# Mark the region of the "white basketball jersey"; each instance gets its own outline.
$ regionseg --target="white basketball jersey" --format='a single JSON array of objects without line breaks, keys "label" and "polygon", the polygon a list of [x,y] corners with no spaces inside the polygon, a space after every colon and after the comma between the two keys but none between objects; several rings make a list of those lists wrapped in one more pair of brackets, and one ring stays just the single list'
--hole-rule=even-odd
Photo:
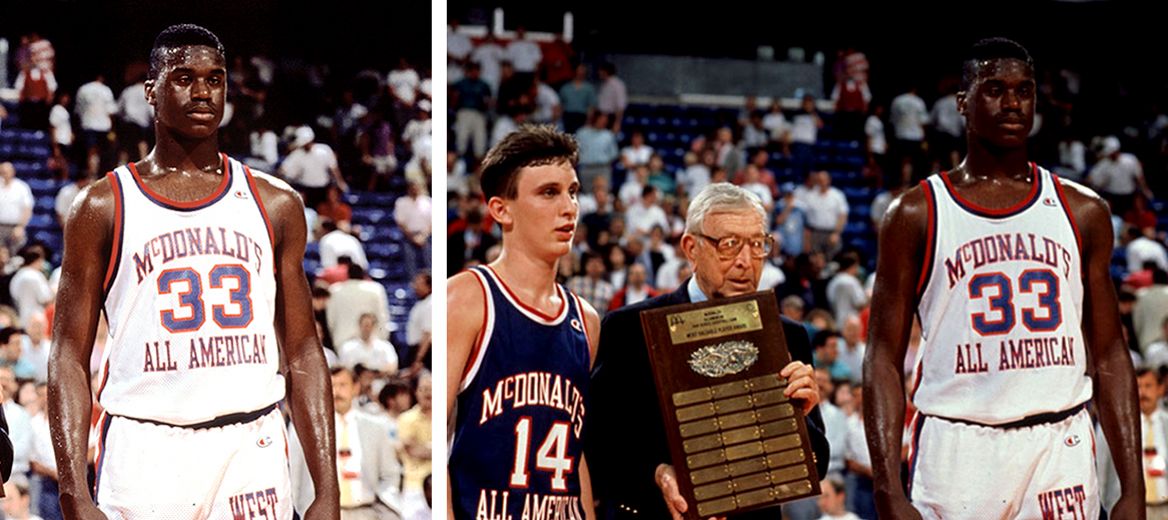
[{"label": "white basketball jersey", "polygon": [[923,414],[999,425],[1039,413],[1062,411],[1091,399],[1092,383],[1086,372],[1085,346],[1082,333],[1083,283],[1078,234],[1055,176],[1031,164],[1035,181],[1031,192],[1014,207],[998,210],[980,207],[958,196],[945,173],[932,175],[921,184],[929,204],[929,244],[918,290],[923,341],[918,356],[913,402]]},{"label": "white basketball jersey", "polygon": [[276,285],[271,231],[250,171],[237,161],[221,155],[226,167],[222,182],[211,196],[193,203],[169,200],[144,185],[132,163],[109,174],[116,197],[115,237],[106,282],[105,307],[110,333],[100,369],[98,401],[110,414],[180,425],[204,422],[223,415],[257,410],[283,399],[285,387],[274,328]]}]

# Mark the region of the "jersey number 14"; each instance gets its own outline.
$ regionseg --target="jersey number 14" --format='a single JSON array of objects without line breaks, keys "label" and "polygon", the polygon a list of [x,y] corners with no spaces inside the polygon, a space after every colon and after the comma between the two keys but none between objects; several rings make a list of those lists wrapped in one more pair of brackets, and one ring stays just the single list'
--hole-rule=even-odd
[{"label": "jersey number 14", "polygon": [[[535,467],[540,470],[552,472],[551,487],[554,491],[568,491],[565,474],[573,471],[573,458],[566,455],[569,431],[569,422],[555,421],[536,453]],[[514,488],[528,488],[530,475],[528,470],[529,458],[529,450],[531,446],[531,417],[521,417],[516,424],[516,445],[513,470],[510,477],[510,486]]]}]

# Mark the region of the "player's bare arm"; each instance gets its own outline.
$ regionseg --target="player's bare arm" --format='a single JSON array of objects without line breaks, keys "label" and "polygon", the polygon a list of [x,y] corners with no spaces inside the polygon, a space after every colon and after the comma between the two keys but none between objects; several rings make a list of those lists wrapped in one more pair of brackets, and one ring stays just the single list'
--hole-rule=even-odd
[{"label": "player's bare arm", "polygon": [[870,450],[878,516],[889,518],[919,518],[919,514],[913,509],[901,487],[900,468],[905,406],[903,367],[917,302],[916,294],[919,277],[926,252],[928,209],[924,191],[919,187],[914,187],[892,202],[881,225],[878,249],[877,276],[873,294],[870,328],[863,375],[865,400],[864,419],[867,440]]},{"label": "player's bare arm", "polygon": [[87,466],[88,440],[92,407],[89,364],[104,298],[104,286],[113,238],[115,215],[115,197],[109,181],[103,178],[82,191],[73,205],[66,222],[62,271],[56,308],[69,310],[57,314],[54,320],[52,355],[49,362],[48,407],[51,432],[59,474],[60,500],[63,515],[68,518],[106,518],[95,505],[87,483]]},{"label": "player's bare arm", "polygon": [[[447,308],[451,319],[447,319],[447,415],[449,424],[455,424],[454,412],[462,377],[480,331],[484,316],[485,296],[481,285],[470,272],[462,272],[449,279],[447,286]],[[454,514],[452,491],[449,477],[447,481],[448,508],[447,517],[453,520]]]},{"label": "player's bare arm", "polygon": [[1121,485],[1121,498],[1111,513],[1111,518],[1136,518],[1144,512],[1144,485],[1140,452],[1139,413],[1134,370],[1123,338],[1118,312],[1118,303],[1109,270],[1114,240],[1109,209],[1104,201],[1092,192],[1073,182],[1061,181],[1068,206],[1080,231],[1085,287],[1083,333],[1094,364],[1094,399],[1102,429],[1107,438]]},{"label": "player's bare arm", "polygon": [[288,399],[293,423],[301,440],[308,468],[314,484],[315,500],[305,513],[305,519],[322,518],[339,518],[339,489],[336,477],[334,415],[331,382],[312,313],[310,291],[302,264],[307,233],[303,207],[299,198],[287,184],[263,174],[256,174],[256,185],[271,223],[277,262],[276,330],[286,366],[289,386]]}]

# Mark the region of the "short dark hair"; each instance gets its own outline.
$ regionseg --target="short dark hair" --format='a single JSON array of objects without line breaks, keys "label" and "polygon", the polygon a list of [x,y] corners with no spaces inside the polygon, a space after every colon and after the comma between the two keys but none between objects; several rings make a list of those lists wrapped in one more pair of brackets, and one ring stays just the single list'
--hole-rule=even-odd
[{"label": "short dark hair", "polygon": [[849,251],[842,253],[837,257],[838,267],[839,271],[845,271],[860,263],[860,258],[857,252],[853,251]]},{"label": "short dark hair", "polygon": [[389,377],[380,391],[378,395],[378,402],[384,408],[388,408],[387,404],[390,400],[398,395],[403,394],[412,395],[409,381],[405,379],[397,377]]},{"label": "short dark hair", "polygon": [[812,339],[812,347],[815,349],[826,345],[831,338],[841,337],[839,333],[833,330],[822,330],[817,332]]},{"label": "short dark hair", "polygon": [[1023,62],[1033,69],[1034,65],[1033,59],[1025,47],[1010,39],[999,37],[981,39],[974,44],[963,63],[963,69],[961,79],[961,90],[968,91],[976,80],[981,64],[990,60],[1015,59]]},{"label": "short dark hair", "polygon": [[26,333],[23,329],[16,327],[6,327],[1,329],[0,330],[0,345],[7,344],[13,336],[18,335],[22,335]]},{"label": "short dark hair", "polygon": [[217,36],[206,28],[192,24],[177,24],[166,28],[157,36],[150,54],[148,79],[156,79],[159,73],[165,68],[167,59],[167,50],[187,46],[205,46],[215,49],[225,60],[226,56],[224,47]]},{"label": "short dark hair", "polygon": [[343,373],[349,376],[353,382],[357,382],[357,378],[354,370],[344,366],[336,366],[330,369],[330,377],[339,375]]},{"label": "short dark hair", "polygon": [[517,174],[521,169],[526,167],[565,163],[572,165],[578,162],[578,145],[573,137],[557,130],[551,125],[525,125],[508,135],[488,151],[482,163],[481,176],[481,185],[484,196],[487,200],[497,196],[513,200],[518,194]]}]

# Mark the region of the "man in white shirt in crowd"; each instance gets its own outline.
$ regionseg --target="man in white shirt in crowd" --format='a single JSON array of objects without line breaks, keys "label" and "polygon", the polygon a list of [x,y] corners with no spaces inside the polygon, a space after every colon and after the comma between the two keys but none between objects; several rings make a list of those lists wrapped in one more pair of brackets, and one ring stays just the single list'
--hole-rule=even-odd
[{"label": "man in white shirt in crowd", "polygon": [[107,136],[113,125],[112,117],[117,111],[117,105],[113,92],[104,82],[103,74],[97,74],[94,80],[81,86],[76,95],[75,111],[79,118],[82,131],[82,145],[87,152],[90,162],[102,157],[109,142]]},{"label": "man in white shirt in crowd", "polygon": [[149,150],[149,141],[153,134],[152,128],[153,122],[153,108],[145,97],[144,76],[138,81],[126,87],[121,93],[118,99],[118,116],[120,120],[118,127],[118,135],[119,145],[124,153],[128,154],[125,160],[137,160],[145,156]]},{"label": "man in white shirt in crowd", "polygon": [[837,475],[830,475],[821,482],[821,494],[818,499],[818,505],[823,515],[817,520],[861,520],[856,514],[847,510],[846,506],[847,496],[843,480]]},{"label": "man in white shirt in crowd", "polygon": [[359,321],[360,336],[346,342],[341,346],[339,358],[340,364],[352,370],[359,364],[368,369],[385,374],[396,374],[398,367],[398,356],[392,344],[373,335],[378,326],[377,317],[371,313],[365,313],[360,316]]},{"label": "man in white shirt in crowd", "polygon": [[1087,183],[1099,193],[1109,204],[1113,215],[1122,216],[1132,207],[1137,190],[1150,200],[1155,198],[1146,183],[1140,161],[1135,155],[1121,152],[1121,143],[1117,137],[1110,136],[1103,139],[1099,160],[1091,169],[1087,177]]},{"label": "man in white shirt in crowd", "polygon": [[432,286],[432,277],[429,271],[421,272],[414,276],[411,286],[419,299],[410,310],[406,328],[406,339],[409,349],[409,357],[412,361],[409,367],[411,374],[417,374],[424,368],[429,368],[431,364],[429,357],[432,338],[431,304]]},{"label": "man in white shirt in crowd", "polygon": [[[21,348],[21,359],[33,366],[35,375],[34,379],[39,383],[47,383],[48,375],[48,362],[51,351],[51,342],[47,336],[47,322],[44,313],[38,312],[33,314],[25,320],[25,340]],[[51,448],[49,454],[50,458],[52,454]]]},{"label": "man in white shirt in crowd", "polygon": [[31,217],[34,204],[34,198],[30,188],[26,182],[15,177],[16,173],[14,165],[10,162],[0,162],[0,248],[6,248],[11,254],[26,243],[26,226]]},{"label": "man in white shirt in crowd", "polygon": [[840,190],[831,186],[831,178],[829,172],[820,170],[809,173],[809,189],[797,190],[796,197],[800,199],[805,215],[805,232],[804,249],[809,252],[820,252],[829,258],[835,255],[842,247],[842,232],[848,218],[849,207],[845,196]]},{"label": "man in white shirt in crowd", "polygon": [[526,38],[526,31],[524,26],[517,26],[515,33],[515,39],[508,44],[506,51],[506,59],[511,62],[516,74],[526,78],[533,78],[538,70],[542,57],[542,53],[539,44]]},{"label": "man in white shirt in crowd", "polygon": [[460,23],[457,18],[451,18],[448,23],[447,40],[447,76],[448,84],[452,85],[462,79],[463,75],[463,68],[467,61],[473,49],[473,44],[467,35],[459,32],[459,27]]},{"label": "man in white shirt in crowd", "polygon": [[85,171],[77,171],[72,182],[62,186],[55,197],[54,207],[56,216],[61,227],[64,228],[65,222],[73,202],[79,193],[94,180],[94,176]]},{"label": "man in white shirt in crowd", "polygon": [[850,251],[840,255],[837,259],[838,265],[838,272],[828,283],[826,289],[827,298],[833,309],[836,323],[843,324],[850,318],[857,315],[868,305],[868,298],[863,286],[863,282],[858,277],[860,270],[860,259],[857,253]]},{"label": "man in white shirt in crowd", "polygon": [[858,384],[862,382],[863,369],[863,361],[866,349],[866,345],[862,336],[862,326],[858,315],[852,315],[842,322],[837,322],[842,324],[840,341],[837,342],[838,349],[837,360],[845,365],[851,375],[851,382]]},{"label": "man in white shirt in crowd", "polygon": [[[10,481],[18,484],[28,486],[27,476],[30,466],[29,457],[32,446],[31,418],[25,409],[17,403],[15,399],[18,390],[18,386],[13,368],[9,366],[0,365],[0,405],[9,427],[8,434],[12,443],[14,456]],[[0,338],[1,342],[8,338]]]},{"label": "man in white shirt in crowd", "polygon": [[470,60],[479,64],[481,72],[481,79],[489,85],[494,95],[498,96],[499,85],[501,78],[501,62],[506,59],[506,51],[498,42],[492,31],[488,31],[482,42],[480,42],[470,54]]},{"label": "man in white shirt in crowd", "polygon": [[601,64],[599,68],[599,77],[601,82],[597,95],[597,110],[611,115],[613,122],[612,128],[613,132],[619,132],[625,110],[628,104],[628,97],[626,85],[616,74],[616,69],[614,64],[607,62]]},{"label": "man in white shirt in crowd", "polygon": [[354,264],[358,265],[363,269],[368,269],[369,265],[361,242],[351,234],[338,228],[334,221],[327,219],[322,219],[320,225],[323,235],[319,241],[319,251],[321,266],[327,268],[335,266],[341,256],[348,256]]},{"label": "man in white shirt in crowd", "polygon": [[348,191],[348,187],[340,172],[336,155],[329,145],[315,142],[315,133],[309,126],[301,126],[295,129],[293,140],[290,145],[291,151],[280,166],[278,172],[283,179],[303,190],[306,208],[314,208],[325,200],[327,189],[331,182],[335,182],[342,191]]},{"label": "man in white shirt in crowd", "polygon": [[1127,231],[1126,255],[1128,272],[1133,273],[1142,270],[1145,262],[1153,262],[1159,269],[1168,271],[1168,255],[1163,244],[1150,237],[1155,237],[1155,228],[1150,228],[1143,230],[1131,226]]},{"label": "man in white shirt in crowd", "polygon": [[[330,296],[325,308],[326,323],[335,345],[343,345],[350,340],[360,336],[359,319],[363,314],[373,314],[377,318],[376,323],[385,324],[389,322],[388,297],[384,286],[374,281],[365,279],[365,271],[358,265],[354,264],[349,267],[349,279],[329,286]],[[382,339],[388,339],[388,328],[382,327],[375,330],[375,335]]]},{"label": "man in white shirt in crowd", "polygon": [[924,127],[928,122],[929,115],[925,103],[917,94],[915,85],[906,92],[894,98],[890,105],[889,112],[889,119],[893,129],[893,151],[895,164],[899,164],[904,160],[909,160],[916,166],[920,165],[921,159],[923,153],[922,146],[925,139],[925,131]]},{"label": "man in white shirt in crowd", "polygon": [[431,200],[417,181],[409,181],[407,189],[407,194],[396,199],[394,210],[394,220],[405,234],[408,241],[403,251],[405,257],[404,264],[411,278],[419,269],[423,269],[430,265],[431,214],[432,214]]},{"label": "man in white shirt in crowd", "polygon": [[44,272],[45,264],[45,253],[43,247],[38,244],[33,244],[22,249],[19,254],[23,262],[21,266],[13,276],[10,282],[9,290],[20,318],[22,326],[27,327],[29,318],[34,314],[44,312],[46,305],[52,301],[53,293]]}]

